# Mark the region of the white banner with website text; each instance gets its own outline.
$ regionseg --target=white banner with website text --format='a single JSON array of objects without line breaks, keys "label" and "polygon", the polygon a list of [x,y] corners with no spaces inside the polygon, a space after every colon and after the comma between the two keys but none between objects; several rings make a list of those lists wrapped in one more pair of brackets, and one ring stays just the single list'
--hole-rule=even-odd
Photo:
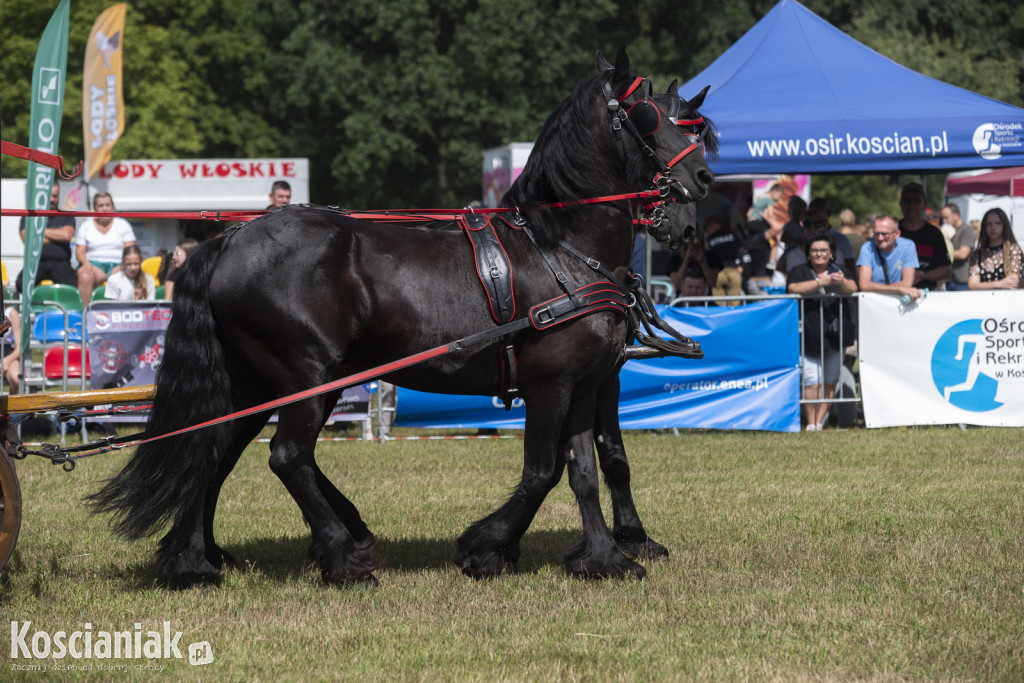
[{"label": "white banner with website text", "polygon": [[860,375],[866,427],[963,423],[988,426],[1024,426],[1024,290],[1001,291],[932,292],[916,303],[904,306],[897,297],[877,294],[859,294],[859,339]]}]

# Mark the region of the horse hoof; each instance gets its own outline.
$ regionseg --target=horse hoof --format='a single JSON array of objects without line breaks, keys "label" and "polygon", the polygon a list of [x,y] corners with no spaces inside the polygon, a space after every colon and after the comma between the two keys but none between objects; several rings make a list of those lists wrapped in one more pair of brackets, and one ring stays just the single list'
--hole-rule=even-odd
[{"label": "horse hoof", "polygon": [[220,570],[226,565],[229,567],[237,567],[237,561],[233,555],[219,546],[215,546],[213,550],[207,554],[206,558],[216,569]]},{"label": "horse hoof", "polygon": [[205,560],[190,567],[180,554],[171,561],[165,563],[160,572],[159,579],[160,583],[169,588],[177,590],[187,589],[196,586],[219,586],[221,582],[221,576],[219,570],[212,564]]},{"label": "horse hoof", "polygon": [[662,545],[652,539],[648,538],[644,543],[642,547],[635,557],[648,560],[655,560],[662,559],[667,560],[669,557],[669,551]]},{"label": "horse hoof", "polygon": [[380,583],[373,574],[367,574],[350,582],[350,586],[357,588],[379,588],[381,584]]},{"label": "horse hoof", "polygon": [[480,555],[472,555],[460,553],[455,557],[455,562],[460,568],[463,574],[477,580],[495,577],[501,574],[504,569],[505,562],[503,557],[494,550]]},{"label": "horse hoof", "polygon": [[670,553],[664,546],[652,539],[641,529],[631,527],[618,529],[613,531],[613,536],[620,550],[634,559],[641,559],[650,560],[668,558]]},{"label": "horse hoof", "polygon": [[584,541],[576,544],[565,553],[564,562],[567,570],[570,574],[579,578],[594,579],[617,578],[627,578],[632,577],[642,580],[646,575],[646,569],[619,550],[617,546],[613,547],[609,553],[601,554],[589,552]]},{"label": "horse hoof", "polygon": [[320,568],[323,581],[328,584],[337,585],[347,585],[351,583],[364,581],[376,583],[376,579],[372,577],[372,572],[383,567],[385,562],[374,537],[371,533],[367,538],[357,543],[350,542],[332,546],[315,540],[310,546],[309,555]]}]

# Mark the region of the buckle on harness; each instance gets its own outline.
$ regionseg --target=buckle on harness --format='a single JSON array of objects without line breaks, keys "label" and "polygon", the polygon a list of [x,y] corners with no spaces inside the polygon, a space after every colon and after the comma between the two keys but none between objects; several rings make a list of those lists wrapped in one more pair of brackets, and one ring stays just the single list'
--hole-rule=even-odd
[{"label": "buckle on harness", "polygon": [[587,266],[595,270],[599,269],[601,265],[599,261],[591,257],[588,257],[586,263]]},{"label": "buckle on harness", "polygon": [[542,325],[550,322],[554,320],[554,316],[550,309],[550,305],[539,309],[534,312],[533,316],[537,323]]},{"label": "buckle on harness", "polygon": [[500,269],[496,266],[492,266],[490,269],[490,276],[496,280],[500,278],[501,274]]}]

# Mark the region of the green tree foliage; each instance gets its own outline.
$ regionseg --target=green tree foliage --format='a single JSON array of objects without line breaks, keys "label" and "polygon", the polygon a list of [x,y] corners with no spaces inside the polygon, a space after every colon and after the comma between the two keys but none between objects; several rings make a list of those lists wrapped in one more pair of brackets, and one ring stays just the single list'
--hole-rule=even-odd
[{"label": "green tree foliage", "polygon": [[[127,128],[115,148],[117,158],[168,158],[279,153],[277,143],[262,144],[258,141],[277,137],[262,117],[249,112],[244,83],[238,83],[237,74],[243,65],[259,59],[262,48],[258,37],[243,38],[230,7],[238,3],[209,0],[191,0],[177,3],[151,2],[129,3],[124,34],[124,92]],[[3,139],[22,144],[27,144],[30,110],[31,72],[39,37],[57,3],[17,0],[0,4],[0,38],[4,47],[0,70],[5,76],[0,83],[0,105],[3,118]],[[111,3],[100,0],[76,0],[71,3],[68,67],[60,151],[68,161],[83,159],[82,100],[83,62],[86,43],[95,20]],[[25,163],[7,158],[4,162],[4,176],[16,177],[26,172]]]},{"label": "green tree foliage", "polygon": [[[620,44],[628,46],[634,68],[650,75],[663,90],[674,77],[684,81],[708,65],[776,4],[771,0],[599,0],[540,3],[524,0],[347,0],[343,3],[324,0],[138,0],[129,3],[124,43],[126,131],[114,150],[118,158],[302,156],[310,157],[312,201],[362,208],[462,205],[479,197],[481,149],[534,138],[546,116],[580,79],[592,73],[595,49],[611,56]],[[996,3],[911,0],[895,4],[878,0],[804,0],[809,8],[876,50],[922,73],[1020,106],[1024,102],[1024,6]],[[27,142],[31,69],[38,40],[57,0],[6,0],[0,4],[0,111],[5,141]],[[72,162],[82,158],[81,89],[85,41],[96,17],[111,3],[106,0],[72,1],[65,111],[60,152]],[[815,176],[814,190],[858,211],[895,209],[897,179]],[[22,162],[4,159],[4,176],[17,177],[26,171]],[[941,192],[941,177],[929,182],[930,192]]]},{"label": "green tree foliage", "polygon": [[258,2],[264,18],[258,24],[288,28],[278,33],[268,32],[267,56],[256,68],[268,76],[271,89],[280,96],[261,105],[264,116],[281,132],[281,147],[312,158],[312,195],[335,204],[369,207],[458,206],[480,197],[480,151],[515,140],[532,140],[547,115],[578,79],[593,69],[593,37],[587,29],[615,8],[612,2],[567,2],[548,7],[521,0],[412,0],[401,3],[351,1],[325,12],[323,2],[306,0],[284,9],[271,2]]}]

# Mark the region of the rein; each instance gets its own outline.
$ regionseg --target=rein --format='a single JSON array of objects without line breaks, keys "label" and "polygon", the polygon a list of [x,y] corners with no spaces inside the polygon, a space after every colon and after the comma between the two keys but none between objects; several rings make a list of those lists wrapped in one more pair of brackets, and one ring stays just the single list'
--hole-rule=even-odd
[{"label": "rein", "polygon": [[47,167],[56,170],[61,178],[65,180],[71,180],[82,172],[83,162],[80,161],[70,173],[65,170],[63,158],[61,156],[34,149],[7,141],[0,141],[0,153],[30,161]]},{"label": "rein", "polygon": [[[356,219],[383,222],[428,220],[453,220],[459,216],[474,214],[498,214],[511,213],[520,215],[523,210],[546,210],[620,201],[646,199],[666,196],[670,188],[666,185],[654,189],[529,206],[450,209],[351,210],[333,206],[321,207],[310,204],[294,205],[316,208],[329,208]],[[0,215],[14,217],[107,217],[228,221],[234,220],[249,221],[270,212],[263,210],[149,212],[110,212],[21,209],[1,209]]]},{"label": "rein", "polygon": [[[627,301],[619,285],[614,280],[608,283],[614,290],[599,282],[579,288],[571,298],[567,295],[543,302],[531,308],[527,316],[493,328],[455,340],[446,344],[327,383],[201,423],[163,434],[146,438],[146,432],[103,439],[78,446],[66,447],[55,444],[44,444],[41,450],[30,450],[20,445],[13,457],[23,459],[30,455],[38,455],[63,466],[64,471],[73,471],[77,460],[129,447],[157,441],[213,426],[254,414],[277,409],[283,406],[336,390],[347,388],[374,378],[401,370],[437,357],[476,346],[530,327],[543,331],[562,322],[603,309],[627,311],[636,304],[636,292]],[[640,309],[639,320],[653,313],[653,321],[643,323],[649,332],[651,323],[680,340],[681,344],[675,345],[683,352],[672,354],[701,357],[692,355],[695,348],[699,353],[699,343],[682,336],[662,321],[652,309]],[[630,320],[637,320],[637,314],[626,314]],[[637,287],[640,279],[635,278],[630,286]],[[675,348],[670,341],[665,349]]]},{"label": "rein", "polygon": [[[596,282],[576,288],[537,243],[529,229],[521,227],[535,245],[564,291],[564,295],[537,304],[531,308],[526,316],[453,341],[446,344],[339,379],[195,425],[148,438],[145,432],[104,439],[71,447],[45,443],[41,450],[29,450],[22,444],[11,457],[23,459],[30,455],[38,455],[63,466],[65,472],[75,469],[77,460],[129,447],[157,441],[213,426],[254,414],[271,410],[332,391],[347,388],[412,366],[440,356],[477,346],[531,327],[540,331],[600,310],[612,310],[625,314],[630,325],[632,338],[641,341],[642,347],[626,346],[625,359],[671,355],[689,358],[703,358],[699,343],[677,332],[658,315],[650,298],[642,288],[642,279],[634,274],[625,285],[597,260],[586,256],[564,241],[557,244],[605,278],[607,282]],[[654,327],[671,336],[674,340],[665,340],[655,336]],[[642,349],[634,353],[629,349]]]}]

